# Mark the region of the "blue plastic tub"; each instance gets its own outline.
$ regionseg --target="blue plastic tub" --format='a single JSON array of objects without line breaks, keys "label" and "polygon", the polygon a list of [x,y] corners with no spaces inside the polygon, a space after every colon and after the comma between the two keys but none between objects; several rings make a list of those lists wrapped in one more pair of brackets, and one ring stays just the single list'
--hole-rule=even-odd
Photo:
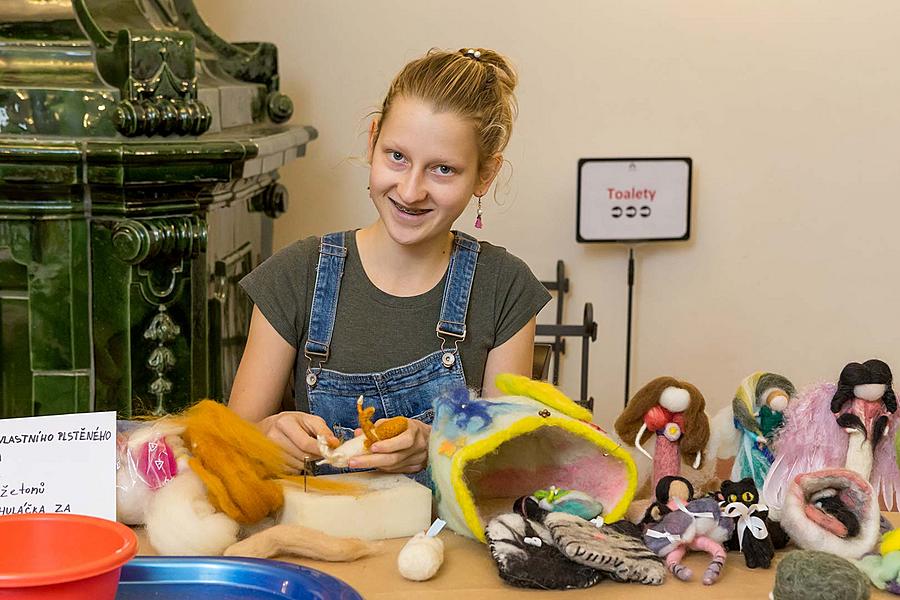
[{"label": "blue plastic tub", "polygon": [[295,599],[324,600],[362,600],[362,596],[344,582],[328,574],[305,567],[277,561],[259,559],[220,557],[138,557],[123,565],[116,600],[272,600]]}]

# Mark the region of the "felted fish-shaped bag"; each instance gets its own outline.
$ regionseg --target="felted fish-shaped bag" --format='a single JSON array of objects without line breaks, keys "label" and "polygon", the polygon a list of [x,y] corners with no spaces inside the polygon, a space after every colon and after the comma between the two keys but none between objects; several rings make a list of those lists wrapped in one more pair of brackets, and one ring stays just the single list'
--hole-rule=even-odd
[{"label": "felted fish-shaped bag", "polygon": [[495,515],[511,511],[514,499],[551,487],[584,492],[602,504],[604,521],[611,522],[621,519],[633,498],[637,481],[637,470],[630,455],[593,423],[590,411],[578,405],[552,385],[517,375],[503,374],[497,377],[496,385],[505,396],[493,399],[471,398],[468,390],[461,387],[437,399],[429,446],[429,467],[434,484],[439,516],[456,532],[485,542],[484,526]]}]

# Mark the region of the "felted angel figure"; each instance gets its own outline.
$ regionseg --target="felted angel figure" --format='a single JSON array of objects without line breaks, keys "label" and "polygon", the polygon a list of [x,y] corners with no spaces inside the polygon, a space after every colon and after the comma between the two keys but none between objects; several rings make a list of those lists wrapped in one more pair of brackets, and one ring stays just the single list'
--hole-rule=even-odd
[{"label": "felted angel figure", "polygon": [[644,541],[648,548],[664,559],[667,567],[679,580],[686,581],[693,576],[692,570],[681,562],[688,550],[704,551],[710,554],[711,560],[703,576],[703,585],[711,585],[719,578],[727,555],[723,543],[731,537],[735,526],[732,519],[722,514],[718,501],[712,497],[690,499],[691,487],[687,481],[679,477],[666,477],[656,488],[656,503],[666,506],[666,511],[658,522],[650,524],[644,534]]},{"label": "felted angel figure", "polygon": [[873,358],[863,363],[850,363],[842,370],[837,384],[825,383],[811,386],[800,393],[796,401],[790,404],[785,414],[785,425],[775,438],[775,458],[763,487],[763,498],[770,507],[770,515],[777,518],[784,503],[787,489],[796,476],[825,469],[845,468],[854,471],[871,483],[876,495],[880,495],[887,510],[893,510],[900,487],[900,472],[897,465],[895,447],[891,439],[898,428],[897,402],[892,386],[892,374],[888,364]]},{"label": "felted angel figure", "polygon": [[759,371],[745,378],[741,383],[730,406],[723,408],[714,418],[710,449],[720,458],[735,457],[730,479],[737,481],[750,477],[758,489],[762,488],[766,476],[775,457],[772,446],[775,435],[783,425],[785,408],[796,395],[795,387],[787,378],[774,373]]},{"label": "felted angel figure", "polygon": [[[705,401],[699,390],[689,383],[670,377],[659,377],[648,383],[633,396],[615,423],[615,430],[624,443],[634,446],[653,462],[652,486],[654,490],[663,477],[680,475],[681,456],[696,469],[702,464],[702,455],[710,436],[709,421],[704,409]],[[643,447],[652,433],[656,436],[655,456],[651,456]]]}]

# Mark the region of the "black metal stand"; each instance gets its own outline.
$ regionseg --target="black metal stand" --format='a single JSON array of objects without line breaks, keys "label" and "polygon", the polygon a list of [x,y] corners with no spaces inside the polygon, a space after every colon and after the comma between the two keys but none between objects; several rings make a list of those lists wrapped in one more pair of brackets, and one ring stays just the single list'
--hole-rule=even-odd
[{"label": "black metal stand", "polygon": [[569,291],[569,280],[565,276],[564,262],[560,259],[557,263],[557,274],[556,281],[543,281],[543,285],[549,290],[558,292],[557,300],[556,323],[547,325],[538,324],[536,328],[536,335],[555,338],[552,344],[553,360],[553,374],[552,381],[554,385],[558,385],[559,377],[560,355],[565,353],[565,337],[582,337],[580,404],[592,411],[594,399],[587,396],[589,357],[590,342],[597,340],[597,324],[593,318],[592,303],[585,303],[582,325],[562,325],[564,294]]},{"label": "black metal stand", "polygon": [[[563,320],[564,306],[564,296],[569,290],[569,280],[565,275],[565,269],[563,260],[558,260],[556,266],[556,281],[543,281],[541,282],[548,291],[557,291],[556,314],[555,325],[561,325]],[[559,385],[560,355],[565,353],[565,340],[559,336],[555,336],[552,344],[553,370],[552,381],[553,385]]]},{"label": "black metal stand", "polygon": [[627,321],[626,350],[625,383],[624,405],[627,405],[629,399],[631,355],[632,324],[633,306],[633,291],[635,275],[635,270],[634,251],[633,247],[629,247],[627,284],[628,288]]}]

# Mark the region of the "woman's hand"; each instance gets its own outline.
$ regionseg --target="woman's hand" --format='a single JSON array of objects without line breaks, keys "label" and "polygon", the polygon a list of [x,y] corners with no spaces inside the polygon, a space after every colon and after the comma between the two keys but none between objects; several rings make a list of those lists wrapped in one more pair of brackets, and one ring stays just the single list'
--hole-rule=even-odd
[{"label": "woman's hand", "polygon": [[[349,463],[350,468],[357,469],[372,468],[391,473],[416,473],[426,468],[428,455],[428,443],[431,430],[430,426],[420,421],[409,418],[407,430],[398,436],[385,440],[378,441],[369,448],[372,453],[352,458]],[[380,419],[375,425],[381,422]]]},{"label": "woman's hand", "polygon": [[321,417],[297,411],[286,411],[265,418],[258,425],[265,435],[284,449],[289,456],[291,466],[299,470],[304,468],[306,460],[321,458],[318,447],[317,436],[321,435],[325,437],[330,447],[335,448],[340,444],[339,440],[335,437],[332,431]]}]

